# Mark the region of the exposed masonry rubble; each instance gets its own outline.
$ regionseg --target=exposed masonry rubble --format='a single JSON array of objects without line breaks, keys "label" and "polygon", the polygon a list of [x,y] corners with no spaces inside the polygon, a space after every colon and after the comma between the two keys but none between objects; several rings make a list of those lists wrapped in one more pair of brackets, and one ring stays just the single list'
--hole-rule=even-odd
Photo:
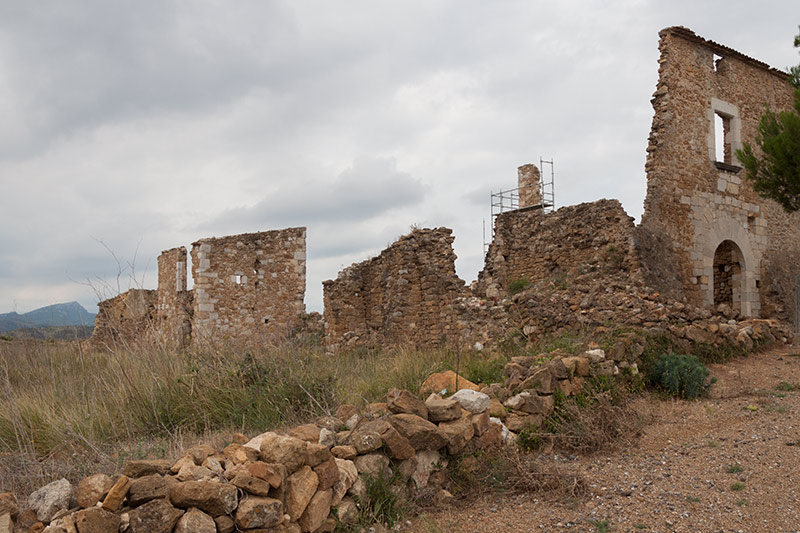
[{"label": "exposed masonry rubble", "polygon": [[242,340],[246,342],[269,342],[281,339],[306,322],[304,299],[305,289],[306,229],[302,227],[217,238],[203,239],[193,244],[191,255],[194,288],[187,291],[187,250],[183,247],[163,251],[158,260],[158,290],[134,289],[100,303],[92,339],[96,345],[105,346],[135,342],[143,338],[154,339],[166,346],[179,348],[204,338]]}]

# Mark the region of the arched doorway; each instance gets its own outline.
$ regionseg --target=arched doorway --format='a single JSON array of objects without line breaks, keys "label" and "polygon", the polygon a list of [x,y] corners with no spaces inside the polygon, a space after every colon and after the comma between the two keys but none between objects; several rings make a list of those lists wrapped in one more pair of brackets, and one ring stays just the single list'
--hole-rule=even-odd
[{"label": "arched doorway", "polygon": [[742,312],[741,304],[742,300],[744,278],[743,273],[745,267],[741,250],[735,242],[730,240],[724,240],[719,245],[714,253],[713,268],[713,299],[715,308],[724,303],[737,312]]}]

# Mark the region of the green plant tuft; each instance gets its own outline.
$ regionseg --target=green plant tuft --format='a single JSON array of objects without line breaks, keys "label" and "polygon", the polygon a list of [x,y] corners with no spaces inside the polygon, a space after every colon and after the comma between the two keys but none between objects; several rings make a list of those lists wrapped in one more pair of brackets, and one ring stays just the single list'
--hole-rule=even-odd
[{"label": "green plant tuft", "polygon": [[664,389],[672,395],[686,399],[694,399],[707,392],[713,381],[706,381],[709,375],[709,371],[701,361],[694,355],[683,355],[671,353],[666,355],[662,355],[652,368],[648,376],[648,380],[651,385]]},{"label": "green plant tuft", "polygon": [[530,281],[525,278],[518,278],[520,279],[515,279],[510,282],[509,287],[509,293],[513,295],[519,293],[527,288],[531,285]]}]

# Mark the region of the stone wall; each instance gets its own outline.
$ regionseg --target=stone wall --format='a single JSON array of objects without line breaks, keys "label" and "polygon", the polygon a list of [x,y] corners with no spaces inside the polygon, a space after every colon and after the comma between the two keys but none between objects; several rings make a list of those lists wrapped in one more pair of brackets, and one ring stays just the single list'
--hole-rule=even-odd
[{"label": "stone wall", "polygon": [[495,237],[487,252],[485,267],[478,276],[478,292],[493,299],[508,294],[513,283],[518,288],[525,283],[533,283],[546,279],[565,284],[578,275],[593,271],[600,275],[638,275],[639,264],[633,249],[633,219],[627,215],[618,200],[604,200],[565,207],[546,215],[540,210],[520,210],[503,213],[495,219]]},{"label": "stone wall", "polygon": [[191,334],[193,292],[187,290],[187,251],[185,247],[179,247],[162,252],[158,259],[158,281],[156,313],[158,320],[158,328],[166,343],[171,346],[184,347]]},{"label": "stone wall", "polygon": [[306,278],[306,227],[279,230],[217,238],[207,238],[193,243],[191,254],[194,291],[193,340],[206,336],[218,338],[276,339],[286,335],[299,324],[305,311],[304,299]]},{"label": "stone wall", "polygon": [[340,272],[337,278],[323,282],[327,342],[330,347],[394,345],[403,344],[422,346],[449,342],[458,337],[457,318],[454,306],[456,299],[468,294],[463,282],[455,273],[452,230],[445,228],[418,229],[399,239],[376,257],[349,267]]},{"label": "stone wall", "polygon": [[156,291],[141,289],[131,289],[112,298],[99,302],[98,307],[98,313],[95,318],[95,325],[91,341],[97,346],[111,348],[118,346],[128,346],[142,339],[144,334],[153,331],[156,317]]},{"label": "stone wall", "polygon": [[[760,198],[746,181],[734,152],[744,142],[754,142],[760,117],[766,105],[777,111],[791,106],[792,92],[786,74],[724,46],[700,38],[688,29],[675,27],[660,32],[659,82],[652,101],[655,112],[649,141],[646,167],[648,184],[642,227],[655,239],[671,243],[676,265],[675,269],[687,300],[692,304],[713,307],[725,302],[714,299],[715,277],[723,277],[733,269],[741,272],[729,280],[737,284],[732,293],[734,311],[746,316],[774,316],[787,319],[792,295],[787,293],[792,260],[800,254],[800,214],[787,215],[777,203]],[[715,263],[715,257],[722,244],[724,252],[734,258],[732,263]],[[717,151],[715,128],[721,128],[724,133],[723,145]]]}]

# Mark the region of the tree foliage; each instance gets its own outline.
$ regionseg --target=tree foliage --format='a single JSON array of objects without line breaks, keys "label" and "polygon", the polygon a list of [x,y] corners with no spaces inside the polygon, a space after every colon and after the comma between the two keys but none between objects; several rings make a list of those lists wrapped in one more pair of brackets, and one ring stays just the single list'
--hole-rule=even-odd
[{"label": "tree foliage", "polygon": [[[752,183],[755,190],[763,197],[775,200],[788,212],[800,211],[800,65],[790,68],[790,83],[795,87],[793,109],[776,113],[767,108],[760,121],[755,141],[756,149],[748,143],[743,143],[743,149],[737,150],[736,154],[746,171],[747,177]],[[800,47],[800,33],[794,39],[794,47]]]}]

